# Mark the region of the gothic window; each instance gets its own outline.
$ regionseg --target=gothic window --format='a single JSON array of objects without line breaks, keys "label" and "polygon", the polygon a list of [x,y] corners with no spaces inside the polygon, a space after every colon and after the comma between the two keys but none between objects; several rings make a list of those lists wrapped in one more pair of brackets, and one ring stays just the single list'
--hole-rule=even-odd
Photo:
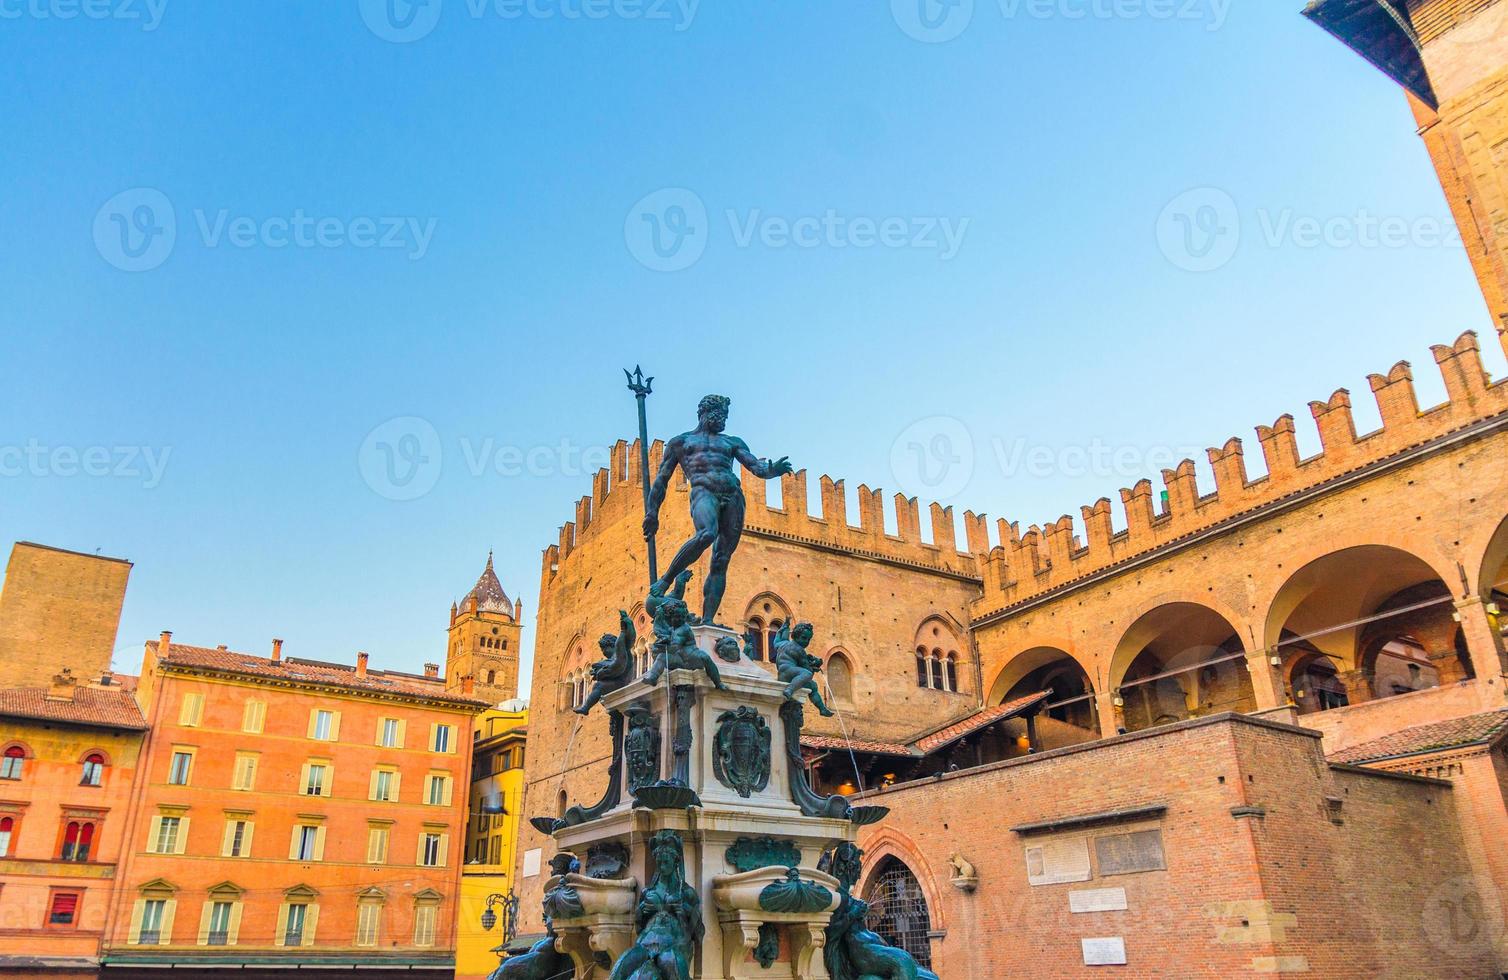
[{"label": "gothic window", "polygon": [[925,648],[919,647],[916,652],[917,662],[917,683],[919,687],[925,688],[930,687],[930,667],[928,654]]},{"label": "gothic window", "polygon": [[894,858],[888,858],[880,867],[878,875],[869,890],[869,927],[889,944],[910,953],[919,965],[928,968],[932,966],[930,913],[926,899],[915,876],[907,866]]},{"label": "gothic window", "polygon": [[748,629],[753,638],[752,645],[752,651],[756,660],[762,661],[767,659],[766,628],[762,619],[755,617],[749,620]]},{"label": "gothic window", "polygon": [[959,692],[958,679],[958,655],[953,652],[949,652],[946,657],[945,663],[946,671],[946,690],[953,692]]}]

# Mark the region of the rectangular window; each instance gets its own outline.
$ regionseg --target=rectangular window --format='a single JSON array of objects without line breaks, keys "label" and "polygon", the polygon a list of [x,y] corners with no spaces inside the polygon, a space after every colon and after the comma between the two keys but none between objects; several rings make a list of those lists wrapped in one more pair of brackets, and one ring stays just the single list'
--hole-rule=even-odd
[{"label": "rectangular window", "polygon": [[370,798],[374,801],[390,802],[397,799],[398,775],[395,771],[379,769],[373,772]]},{"label": "rectangular window", "polygon": [[169,854],[178,853],[178,843],[182,819],[176,816],[159,817],[158,832],[154,843],[153,852],[160,854]]},{"label": "rectangular window", "polygon": [[449,780],[448,776],[438,775],[431,775],[428,780],[427,803],[431,805],[447,805],[450,800]]},{"label": "rectangular window", "polygon": [[209,917],[206,944],[210,946],[225,946],[229,944],[229,938],[232,908],[232,902],[218,901],[213,903]]},{"label": "rectangular window", "polygon": [[321,796],[326,795],[327,766],[320,764],[310,763],[307,767],[306,779],[304,787],[304,795],[311,796]]},{"label": "rectangular window", "polygon": [[380,903],[368,901],[359,904],[355,945],[363,947],[372,947],[377,945],[382,908]]},{"label": "rectangular window", "polygon": [[388,826],[370,826],[366,858],[368,864],[386,864],[387,858],[390,832]]},{"label": "rectangular window", "polygon": [[251,826],[248,820],[241,819],[228,820],[225,856],[232,857],[244,857],[249,856],[250,850]]},{"label": "rectangular window", "polygon": [[338,741],[339,719],[339,712],[325,709],[315,709],[311,714],[309,737],[316,740],[325,741]]},{"label": "rectangular window", "polygon": [[76,892],[55,892],[52,896],[47,921],[48,927],[71,927],[76,925],[80,895]]},{"label": "rectangular window", "polygon": [[438,833],[424,833],[421,838],[421,846],[420,865],[428,867],[440,866],[440,858],[442,835]]},{"label": "rectangular window", "polygon": [[261,701],[247,701],[243,710],[242,732],[254,734],[259,734],[264,731],[266,712],[266,703]]},{"label": "rectangular window", "polygon": [[136,943],[144,945],[159,945],[161,940],[161,932],[166,906],[166,901],[161,899],[152,899],[144,902],[142,909],[142,916]]},{"label": "rectangular window", "polygon": [[24,750],[17,746],[11,746],[0,760],[0,779],[13,780],[20,780],[22,776],[25,757]]},{"label": "rectangular window", "polygon": [[190,692],[184,695],[180,708],[179,725],[186,727],[197,727],[201,723],[204,698],[202,694]]},{"label": "rectangular window", "polygon": [[399,719],[391,718],[379,719],[378,745],[387,748],[401,748],[401,723]]},{"label": "rectangular window", "polygon": [[232,788],[239,791],[249,791],[254,789],[257,768],[258,756],[254,753],[237,753],[235,763]]},{"label": "rectangular window", "polygon": [[168,782],[172,785],[188,785],[190,780],[193,758],[193,753],[185,751],[175,751],[172,756]]},{"label": "rectangular window", "polygon": [[452,726],[436,724],[432,730],[432,738],[431,751],[438,753],[447,753],[451,751],[453,731]]},{"label": "rectangular window", "polygon": [[295,829],[295,859],[305,861],[316,860],[319,827],[307,825],[301,825]]},{"label": "rectangular window", "polygon": [[438,908],[433,905],[420,905],[415,908],[415,920],[414,945],[423,947],[434,946]]},{"label": "rectangular window", "polygon": [[284,946],[301,946],[303,942],[307,911],[307,905],[301,904],[289,905],[284,938]]}]

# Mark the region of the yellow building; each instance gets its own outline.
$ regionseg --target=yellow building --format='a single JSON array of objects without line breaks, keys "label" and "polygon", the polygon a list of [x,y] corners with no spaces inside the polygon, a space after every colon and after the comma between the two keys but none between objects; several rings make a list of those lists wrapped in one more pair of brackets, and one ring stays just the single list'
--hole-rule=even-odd
[{"label": "yellow building", "polygon": [[457,980],[478,980],[486,977],[500,965],[496,949],[504,940],[507,919],[506,904],[498,898],[491,908],[497,919],[490,930],[482,925],[490,896],[505,896],[509,893],[523,800],[525,746],[528,715],[527,702],[513,700],[485,712],[476,719],[469,816],[462,879],[456,967]]}]

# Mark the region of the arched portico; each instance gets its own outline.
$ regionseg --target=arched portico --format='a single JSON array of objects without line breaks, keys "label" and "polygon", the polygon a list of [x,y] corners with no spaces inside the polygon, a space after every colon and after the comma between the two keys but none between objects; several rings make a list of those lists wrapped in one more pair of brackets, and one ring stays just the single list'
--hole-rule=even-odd
[{"label": "arched portico", "polygon": [[1134,731],[1224,711],[1254,711],[1257,705],[1247,668],[1245,648],[1231,620],[1206,604],[1175,600],[1153,608],[1135,621],[1118,642],[1108,668],[1120,718],[1119,729]]}]

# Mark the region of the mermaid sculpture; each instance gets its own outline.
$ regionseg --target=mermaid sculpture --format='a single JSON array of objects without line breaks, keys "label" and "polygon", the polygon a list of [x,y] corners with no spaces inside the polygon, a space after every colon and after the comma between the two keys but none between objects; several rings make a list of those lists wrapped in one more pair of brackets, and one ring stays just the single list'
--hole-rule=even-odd
[{"label": "mermaid sculpture", "polygon": [[535,944],[528,953],[507,958],[487,980],[561,980],[575,977],[574,963],[570,957],[558,952],[555,947],[556,938],[551,920],[546,918],[547,937]]},{"label": "mermaid sculpture", "polygon": [[678,831],[662,830],[654,836],[650,847],[657,869],[638,906],[638,940],[614,965],[609,980],[691,980],[691,963],[695,945],[702,940],[705,930],[701,914],[700,897],[685,881],[683,841]]},{"label": "mermaid sculpture", "polygon": [[833,914],[828,927],[823,959],[833,980],[939,980],[936,974],[920,967],[909,953],[890,946],[865,925],[869,904],[853,896],[851,890],[861,876],[863,852],[852,843],[843,842],[823,858],[819,867],[840,880],[840,905]]}]

